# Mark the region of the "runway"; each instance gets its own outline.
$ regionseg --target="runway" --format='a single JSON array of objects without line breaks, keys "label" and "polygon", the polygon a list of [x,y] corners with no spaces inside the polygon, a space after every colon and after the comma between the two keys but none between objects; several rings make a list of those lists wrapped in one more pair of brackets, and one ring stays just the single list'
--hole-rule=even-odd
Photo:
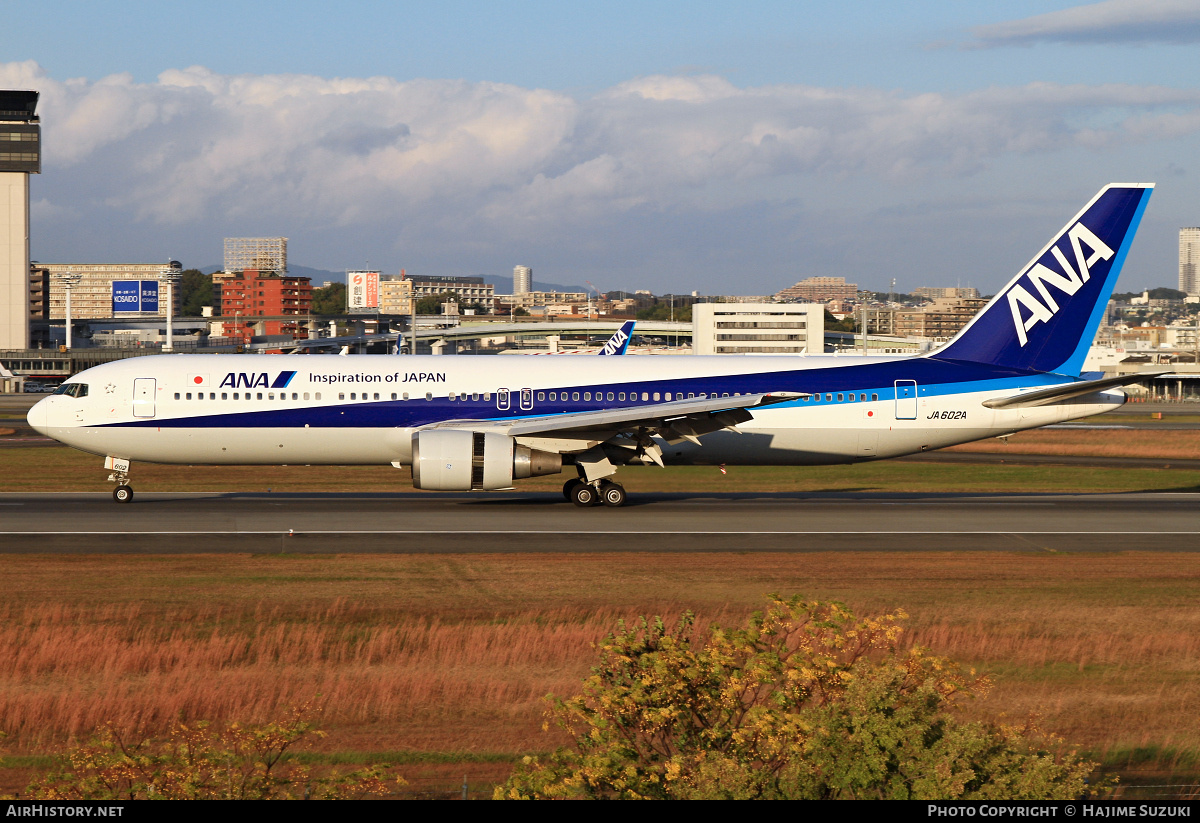
[{"label": "runway", "polygon": [[1199,493],[1152,493],[1077,495],[833,493],[647,494],[634,497],[623,509],[578,509],[551,493],[440,494],[436,493],[358,494],[157,494],[145,492],[130,505],[117,505],[108,494],[0,494],[0,553],[223,553],[668,552],[761,551],[782,552],[845,551],[1018,551],[1107,552],[1131,550],[1200,551]]}]

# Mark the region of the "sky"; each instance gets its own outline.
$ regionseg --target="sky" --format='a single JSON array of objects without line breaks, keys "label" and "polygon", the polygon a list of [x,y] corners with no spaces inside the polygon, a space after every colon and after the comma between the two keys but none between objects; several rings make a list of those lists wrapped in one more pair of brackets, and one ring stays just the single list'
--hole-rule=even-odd
[{"label": "sky", "polygon": [[173,258],[192,268],[220,264],[226,236],[288,236],[291,263],[334,271],[363,268],[437,275],[508,274],[516,264],[531,265],[537,281],[663,293],[770,294],[808,276],[840,276],[874,290],[961,285],[996,292],[1108,181],[1158,184],[1118,288],[1136,290],[1177,283],[1178,228],[1200,223],[1200,0],[1115,0],[1086,4],[1025,0],[1002,4],[938,0],[839,2],[439,2],[87,2],[8,0],[0,44],[0,88],[37,89],[43,133],[43,173],[31,179],[31,257],[44,262],[151,262]]}]

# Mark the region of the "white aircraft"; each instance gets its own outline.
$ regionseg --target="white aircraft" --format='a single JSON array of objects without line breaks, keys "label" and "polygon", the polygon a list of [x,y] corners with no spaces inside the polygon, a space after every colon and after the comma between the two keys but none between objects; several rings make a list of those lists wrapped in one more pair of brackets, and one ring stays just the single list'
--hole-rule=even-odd
[{"label": "white aircraft", "polygon": [[565,484],[563,493],[578,506],[622,506],[627,494],[612,478],[623,464],[727,464],[817,465],[872,461],[945,447],[1108,411],[1126,401],[1119,388],[1147,375],[1086,380],[1080,370],[1149,197],[1153,184],[1113,184],[1103,188],[953,340],[932,353],[914,357],[630,357],[322,356],[170,355],[132,358],[88,369],[71,378],[28,412],[31,427],[70,446],[104,457],[118,503],[132,500],[131,461],[191,464],[378,464],[411,467],[416,488],[465,491],[510,489],[515,479],[555,474],[572,464],[579,475]]}]

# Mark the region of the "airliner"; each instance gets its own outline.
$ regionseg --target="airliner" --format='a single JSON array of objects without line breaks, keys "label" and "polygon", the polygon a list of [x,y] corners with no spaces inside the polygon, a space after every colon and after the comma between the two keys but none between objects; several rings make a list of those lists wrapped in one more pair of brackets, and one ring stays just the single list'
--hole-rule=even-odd
[{"label": "airliner", "polygon": [[469,491],[509,489],[519,479],[576,470],[562,492],[575,506],[622,506],[627,493],[614,479],[622,466],[700,464],[809,466],[874,461],[932,450],[1110,411],[1126,401],[1120,387],[1147,378],[1146,374],[1106,378],[1082,374],[1082,366],[1153,188],[1152,184],[1108,184],[950,341],[935,351],[912,357],[732,356],[625,357],[335,356],[160,355],[125,359],[79,372],[29,411],[32,428],[67,445],[103,457],[117,502],[130,503],[132,462],[191,464],[378,464],[410,469],[418,489]]},{"label": "airliner", "polygon": [[535,355],[569,355],[592,354],[603,356],[618,356],[626,354],[627,350],[632,339],[632,333],[637,321],[626,321],[614,333],[599,350],[593,352],[584,349],[563,351],[542,351],[524,352],[524,354]]}]

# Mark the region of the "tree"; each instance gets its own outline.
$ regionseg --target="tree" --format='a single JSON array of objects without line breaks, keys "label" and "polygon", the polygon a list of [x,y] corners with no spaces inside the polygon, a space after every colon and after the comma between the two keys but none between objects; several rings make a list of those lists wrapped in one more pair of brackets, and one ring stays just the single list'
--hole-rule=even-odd
[{"label": "tree", "polygon": [[315,315],[327,316],[338,315],[343,315],[347,313],[346,300],[346,284],[334,282],[330,286],[313,289],[312,294],[311,313]]},{"label": "tree", "polygon": [[450,302],[458,303],[459,297],[455,292],[448,291],[435,295],[431,295],[420,299],[417,303],[417,315],[436,315],[441,314],[441,308],[443,303]]},{"label": "tree", "polygon": [[[1162,300],[1182,300],[1188,296],[1186,292],[1167,287],[1158,287],[1151,289],[1145,290],[1145,294],[1149,299]],[[1121,302],[1128,302],[1133,298],[1138,297],[1142,297],[1143,292],[1132,292],[1128,293],[1113,294],[1111,299]]]},{"label": "tree", "polygon": [[176,722],[165,740],[127,733],[111,725],[100,728],[90,740],[74,747],[64,756],[61,769],[28,786],[24,797],[31,799],[83,800],[198,799],[335,799],[383,795],[390,784],[405,785],[403,780],[388,781],[379,767],[344,773],[316,774],[313,769],[286,758],[299,743],[324,735],[309,722],[310,708],[302,707],[278,722],[255,726]]},{"label": "tree", "polygon": [[552,700],[551,716],[575,743],[544,758],[526,757],[506,784],[496,788],[496,798],[822,798],[973,799],[1071,798],[1084,794],[1086,778],[1096,764],[1083,761],[1073,751],[1059,752],[1061,742],[1034,729],[958,720],[952,706],[959,697],[986,693],[987,681],[921,649],[900,651],[902,611],[857,621],[844,605],[771,597],[768,612],[754,615],[742,629],[711,628],[705,637],[696,637],[694,617],[688,612],[671,631],[658,619],[618,628],[598,645],[600,661],[577,697]]},{"label": "tree", "polygon": [[679,322],[691,322],[692,316],[692,305],[677,305],[672,307],[669,301],[659,301],[654,306],[637,311],[636,316],[638,320],[673,320]]},{"label": "tree", "polygon": [[824,325],[825,331],[837,331],[854,333],[860,330],[856,318],[852,315],[848,315],[839,321],[827,308],[824,312]]},{"label": "tree", "polygon": [[181,315],[187,317],[201,317],[203,306],[214,306],[212,276],[204,274],[196,269],[188,269],[181,272],[180,289]]}]

